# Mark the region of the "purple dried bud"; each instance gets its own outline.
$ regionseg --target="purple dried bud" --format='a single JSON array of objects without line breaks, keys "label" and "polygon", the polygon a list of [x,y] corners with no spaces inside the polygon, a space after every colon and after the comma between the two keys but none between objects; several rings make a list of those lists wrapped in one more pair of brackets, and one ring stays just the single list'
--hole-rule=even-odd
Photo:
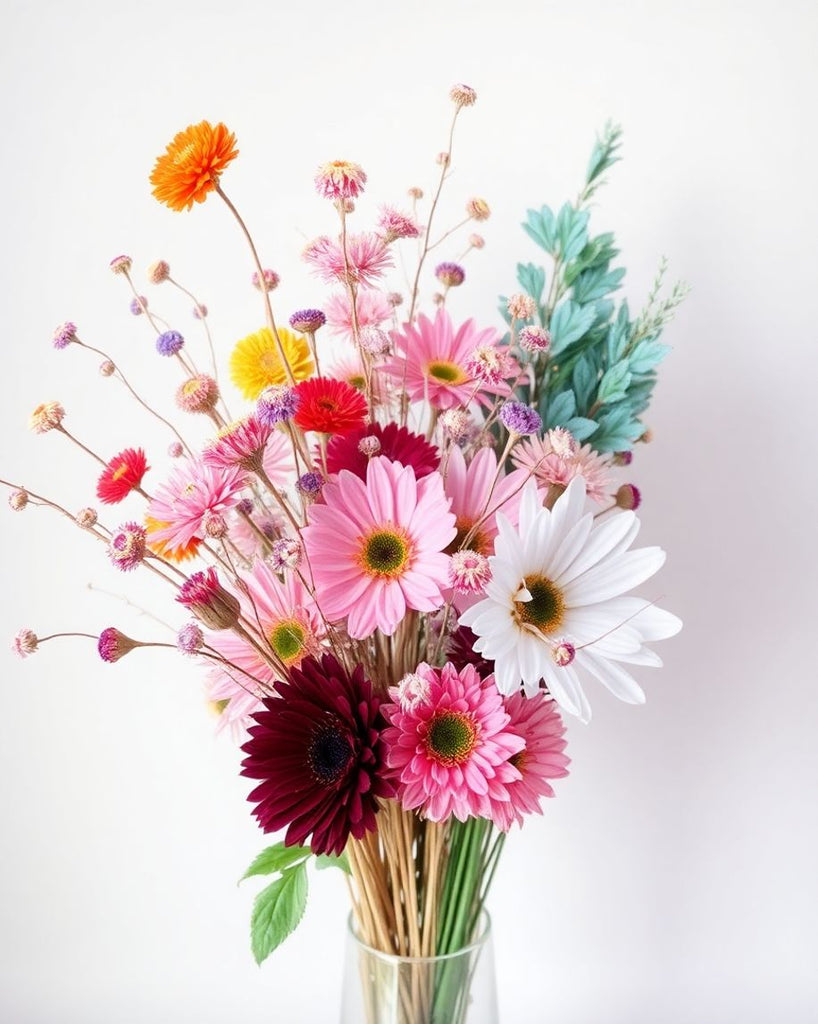
[{"label": "purple dried bud", "polygon": [[522,436],[538,433],[542,426],[542,420],[537,411],[519,401],[506,401],[501,408],[499,414],[500,419],[510,433]]},{"label": "purple dried bud", "polygon": [[168,330],[159,335],[156,340],[156,350],[160,355],[168,357],[176,355],[181,350],[184,345],[184,338],[177,330]]},{"label": "purple dried bud", "polygon": [[435,270],[435,274],[438,280],[446,287],[456,287],[462,285],[465,279],[465,272],[462,266],[454,262],[447,261],[439,264]]},{"label": "purple dried bud", "polygon": [[290,538],[282,538],[273,542],[269,562],[274,571],[282,572],[286,569],[294,570],[299,565],[301,558],[301,547],[297,540]]},{"label": "purple dried bud", "polygon": [[148,302],[146,296],[136,296],[130,301],[129,308],[131,313],[136,316],[142,315],[148,307]]},{"label": "purple dried bud", "polygon": [[314,472],[307,472],[299,477],[296,483],[296,488],[303,496],[312,498],[319,494],[323,486],[324,480],[320,473]]},{"label": "purple dried bud", "polygon": [[76,325],[71,322],[65,322],[56,328],[53,334],[53,348],[61,350],[68,346],[71,342],[76,340]]},{"label": "purple dried bud", "polygon": [[315,309],[305,309],[297,311],[290,316],[289,323],[292,328],[302,333],[314,333],[322,327],[326,322],[326,316],[322,311]]},{"label": "purple dried bud", "polygon": [[263,390],[259,396],[256,411],[256,417],[263,425],[271,427],[291,419],[297,410],[299,402],[299,396],[295,389],[287,385],[271,385]]},{"label": "purple dried bud", "polygon": [[179,650],[186,654],[192,655],[199,651],[204,644],[204,635],[198,623],[194,622],[190,622],[180,628],[177,634],[177,646]]}]

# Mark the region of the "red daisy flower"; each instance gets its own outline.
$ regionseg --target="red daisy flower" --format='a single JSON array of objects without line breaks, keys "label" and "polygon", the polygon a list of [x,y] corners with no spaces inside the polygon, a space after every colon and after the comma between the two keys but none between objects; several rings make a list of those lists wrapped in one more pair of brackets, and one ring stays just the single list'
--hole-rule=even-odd
[{"label": "red daisy flower", "polygon": [[[342,436],[333,437],[327,447],[327,470],[331,475],[346,469],[366,481],[368,463],[372,455],[382,455],[393,461],[414,469],[416,479],[420,479],[436,470],[439,464],[440,458],[437,448],[421,436],[391,422],[384,426],[377,424],[361,427]],[[371,437],[374,441],[364,440]]]},{"label": "red daisy flower", "polygon": [[96,490],[97,496],[104,504],[116,504],[125,499],[132,490],[138,489],[148,468],[145,452],[141,449],[128,448],[119,453],[108,462],[99,479]]},{"label": "red daisy flower", "polygon": [[394,797],[394,786],[382,778],[385,753],[380,731],[385,725],[379,714],[380,703],[359,665],[350,676],[332,655],[324,654],[320,661],[311,657],[289,672],[289,680],[275,682],[276,696],[263,700],[264,708],[253,715],[255,723],[249,730],[250,739],[241,748],[246,754],[241,775],[262,781],[247,798],[256,805],[253,812],[264,832],[273,832],[287,826],[286,845],[302,845],[311,834],[312,853],[341,854],[350,835],[356,838],[376,829],[377,798]]},{"label": "red daisy flower", "polygon": [[304,431],[314,431],[322,433],[343,435],[362,427],[368,410],[365,398],[357,389],[344,381],[328,378],[318,377],[298,383],[295,388],[298,398],[298,407],[294,417],[295,423]]}]

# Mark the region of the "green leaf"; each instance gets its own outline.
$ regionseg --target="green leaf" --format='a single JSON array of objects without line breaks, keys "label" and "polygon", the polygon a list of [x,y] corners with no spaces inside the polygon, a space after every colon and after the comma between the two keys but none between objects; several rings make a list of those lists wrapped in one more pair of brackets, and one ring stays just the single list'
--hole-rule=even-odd
[{"label": "green leaf", "polygon": [[611,403],[620,400],[625,397],[628,386],[631,382],[632,376],[629,370],[627,360],[623,360],[607,370],[603,376],[598,389],[598,401],[605,403]]},{"label": "green leaf", "polygon": [[582,417],[574,417],[565,422],[564,426],[574,437],[579,442],[583,442],[596,432],[598,428],[598,424],[596,421]]},{"label": "green leaf", "polygon": [[255,899],[251,923],[251,941],[253,954],[257,963],[261,964],[295,929],[302,918],[306,904],[308,889],[306,866],[303,862],[285,870],[281,877],[265,888]]},{"label": "green leaf", "polygon": [[311,855],[309,849],[299,846],[286,846],[282,841],[265,849],[258,855],[242,877],[241,881],[251,876],[266,875],[282,872],[293,865],[305,860]]},{"label": "green leaf", "polygon": [[556,231],[559,242],[561,257],[567,261],[579,256],[587,244],[587,225],[590,214],[586,211],[577,210],[569,203],[565,203],[560,210],[556,222]]},{"label": "green leaf", "polygon": [[338,868],[350,876],[351,870],[345,853],[338,856],[323,854],[315,856],[315,865],[317,870],[324,870],[332,868]]},{"label": "green leaf", "polygon": [[576,400],[573,391],[565,390],[551,399],[543,416],[545,429],[562,426],[575,415],[576,407]]},{"label": "green leaf", "polygon": [[526,293],[536,301],[538,305],[541,303],[543,291],[545,287],[546,277],[544,269],[537,267],[530,263],[525,264],[519,263],[517,266],[517,278],[520,285]]},{"label": "green leaf", "polygon": [[543,206],[541,211],[527,210],[527,219],[523,226],[528,235],[542,248],[552,256],[556,253],[558,245],[556,233],[556,226],[554,214],[548,206]]},{"label": "green leaf", "polygon": [[609,122],[605,126],[602,135],[597,137],[589,162],[586,174],[586,180],[589,184],[596,180],[606,170],[621,158],[617,155],[621,144],[622,129],[619,125]]},{"label": "green leaf", "polygon": [[583,304],[600,299],[612,292],[619,289],[621,281],[625,274],[625,268],[607,269],[607,264],[584,271],[574,282],[573,297],[578,303]]},{"label": "green leaf", "polygon": [[552,340],[551,353],[555,355],[572,343],[582,337],[593,323],[596,317],[596,311],[593,306],[581,307],[570,298],[558,306],[554,313],[549,326]]},{"label": "green leaf", "polygon": [[587,410],[591,404],[591,400],[598,378],[597,371],[588,355],[582,355],[574,366],[572,380],[578,408]]}]

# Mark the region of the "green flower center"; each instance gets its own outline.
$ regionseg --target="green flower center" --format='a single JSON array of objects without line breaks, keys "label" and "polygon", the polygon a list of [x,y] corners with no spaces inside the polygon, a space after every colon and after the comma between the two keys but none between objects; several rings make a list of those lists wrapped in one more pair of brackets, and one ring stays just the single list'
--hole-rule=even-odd
[{"label": "green flower center", "polygon": [[314,777],[321,785],[330,786],[339,780],[346,771],[352,759],[353,751],[352,745],[338,724],[326,724],[321,726],[313,733],[307,752],[307,759]]},{"label": "green flower center", "polygon": [[545,577],[537,575],[524,578],[524,585],[531,595],[531,601],[516,603],[515,616],[520,623],[532,625],[541,632],[547,634],[557,630],[563,622],[565,606],[562,594],[553,582]]},{"label": "green flower center", "polygon": [[444,711],[435,715],[431,721],[427,735],[427,752],[430,757],[442,765],[449,767],[462,764],[467,761],[475,747],[477,739],[477,727],[470,715],[463,712]]},{"label": "green flower center", "polygon": [[463,383],[467,379],[463,371],[458,365],[451,362],[443,361],[433,361],[428,364],[427,369],[428,375],[438,381],[447,384],[456,384]]},{"label": "green flower center", "polygon": [[307,640],[305,628],[298,622],[294,620],[278,623],[272,630],[269,637],[269,643],[276,655],[286,664],[298,658],[303,652]]},{"label": "green flower center", "polygon": [[364,571],[373,576],[392,578],[400,574],[406,566],[409,559],[410,549],[408,538],[401,532],[386,529],[373,532],[364,541],[360,558]]}]

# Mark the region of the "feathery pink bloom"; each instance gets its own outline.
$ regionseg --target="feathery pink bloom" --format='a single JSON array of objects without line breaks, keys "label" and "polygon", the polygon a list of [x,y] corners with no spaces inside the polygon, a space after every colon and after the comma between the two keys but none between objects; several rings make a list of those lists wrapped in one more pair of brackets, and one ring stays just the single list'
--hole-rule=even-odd
[{"label": "feathery pink bloom", "polygon": [[[259,629],[263,637],[261,642],[286,670],[300,664],[305,655],[317,655],[325,632],[316,604],[300,577],[288,571],[282,581],[265,562],[257,562],[250,572],[240,577],[246,588],[239,596],[242,615]],[[217,668],[211,675],[208,690],[208,697],[215,702],[228,701],[220,720],[219,729],[232,726],[235,731],[246,729],[254,712],[259,709],[262,698],[269,694],[273,680],[284,678],[284,673],[273,669],[247,640],[232,632],[221,632],[208,638],[208,643],[232,665]]]},{"label": "feathery pink bloom", "polygon": [[416,674],[428,683],[428,693],[419,700],[385,705],[381,710],[391,725],[382,734],[388,749],[386,763],[395,774],[400,802],[406,810],[419,808],[429,820],[441,822],[453,815],[462,822],[471,816],[496,818],[498,807],[510,803],[509,787],[522,779],[521,774],[510,761],[524,747],[524,740],[508,728],[510,719],[492,677],[483,680],[472,665],[467,665],[459,673],[450,662],[438,671],[425,663],[417,667]]},{"label": "feathery pink bloom", "polygon": [[512,449],[512,460],[515,466],[529,472],[542,485],[553,485],[564,488],[578,475],[585,479],[587,496],[598,503],[604,503],[609,497],[611,480],[608,460],[592,449],[591,444],[585,444],[572,455],[565,457],[556,453],[547,434],[547,437],[527,436]]},{"label": "feathery pink bloom", "polygon": [[540,802],[542,797],[554,797],[554,792],[548,780],[567,776],[570,759],[565,753],[566,743],[564,737],[565,729],[556,704],[546,695],[541,693],[531,697],[516,693],[504,699],[505,710],[510,716],[509,731],[521,737],[525,744],[524,748],[511,757],[510,762],[521,775],[520,779],[508,785],[508,801],[492,801],[492,820],[499,829],[507,831],[515,820],[522,826],[524,814],[542,813]]},{"label": "feathery pink bloom", "polygon": [[[356,296],[356,310],[359,329],[378,327],[392,316],[392,307],[384,293],[376,290],[362,290]],[[327,324],[331,333],[352,342],[353,334],[351,303],[348,294],[335,294],[325,304]]]},{"label": "feathery pink bloom", "polygon": [[180,460],[170,474],[166,482],[156,489],[147,511],[148,518],[162,525],[157,529],[148,528],[149,543],[160,541],[172,548],[184,548],[195,538],[203,540],[205,536],[205,519],[208,515],[221,514],[238,504],[240,494],[246,483],[246,475],[240,467],[216,468],[197,458]]},{"label": "feathery pink bloom", "polygon": [[202,457],[206,464],[221,469],[237,466],[247,469],[257,469],[264,449],[274,429],[260,422],[253,414],[226,426],[203,448]]},{"label": "feathery pink bloom", "polygon": [[440,474],[434,472],[417,481],[414,470],[379,455],[370,460],[365,481],[345,470],[323,488],[323,503],[310,506],[308,524],[302,534],[324,615],[336,621],[346,617],[349,636],[364,640],[378,629],[391,636],[409,608],[428,613],[443,605],[442,589],[448,584],[448,559],[443,551],[455,536],[454,516],[449,512]]},{"label": "feathery pink bloom", "polygon": [[347,254],[348,274],[340,241],[323,235],[309,243],[303,252],[303,257],[311,266],[316,274],[327,283],[345,283],[349,280],[364,287],[373,287],[386,270],[393,266],[393,258],[383,238],[372,232],[347,235]]},{"label": "feathery pink bloom", "polygon": [[[391,333],[395,349],[395,358],[385,366],[395,379],[405,381],[407,391],[412,401],[428,400],[433,407],[440,410],[465,405],[473,398],[483,404],[489,404],[487,395],[510,395],[510,386],[504,381],[498,383],[475,381],[467,366],[476,349],[496,349],[500,339],[495,328],[478,329],[471,318],[455,330],[447,311],[440,307],[433,321],[421,313],[415,324],[404,324],[401,331]],[[509,374],[514,378],[519,372],[519,365],[509,357],[507,364]]]},{"label": "feathery pink bloom", "polygon": [[314,180],[317,191],[322,197],[334,200],[355,199],[363,190],[368,177],[359,164],[349,161],[336,160],[324,163],[317,168]]},{"label": "feathery pink bloom", "polygon": [[418,238],[420,234],[420,228],[412,218],[391,206],[382,206],[377,225],[378,231],[384,238],[387,243],[404,238]]}]

